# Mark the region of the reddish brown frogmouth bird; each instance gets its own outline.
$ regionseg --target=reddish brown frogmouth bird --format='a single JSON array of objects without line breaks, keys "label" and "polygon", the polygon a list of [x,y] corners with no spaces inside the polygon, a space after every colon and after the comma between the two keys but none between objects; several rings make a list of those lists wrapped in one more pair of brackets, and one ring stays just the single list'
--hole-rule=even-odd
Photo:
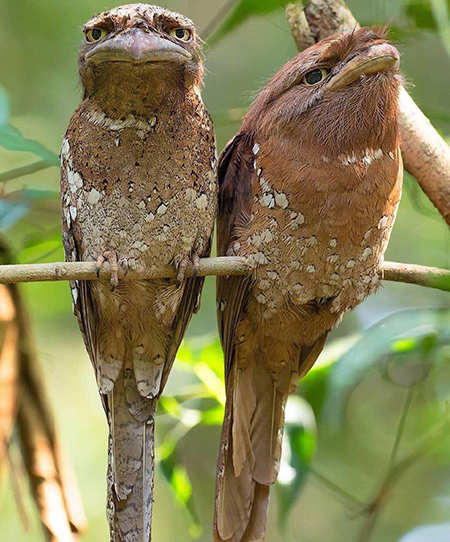
[{"label": "reddish brown frogmouth bird", "polygon": [[400,78],[397,72],[399,57],[397,50],[385,40],[383,32],[364,28],[327,39],[306,50],[285,65],[263,90],[250,109],[237,136],[228,144],[219,161],[219,254],[233,254],[246,257],[255,266],[250,278],[232,277],[219,279],[217,295],[220,333],[225,355],[227,402],[218,465],[214,534],[215,542],[247,542],[264,540],[270,485],[276,481],[280,460],[286,398],[296,387],[299,379],[309,371],[323,348],[327,335],[347,311],[351,310],[379,288],[383,257],[392,228],[401,193],[402,169],[397,126],[397,104]]},{"label": "reddish brown frogmouth bird", "polygon": [[[71,119],[62,147],[61,194],[63,209],[63,239],[67,261],[97,261],[100,268],[107,260],[111,270],[111,281],[74,282],[71,286],[75,310],[96,375],[98,385],[110,427],[108,511],[112,541],[147,542],[150,538],[154,456],[153,445],[154,417],[158,399],[165,385],[179,345],[192,314],[197,308],[203,282],[201,278],[184,279],[184,272],[189,261],[196,267],[199,257],[209,255],[217,198],[215,140],[210,118],[203,104],[200,93],[203,71],[200,46],[192,22],[183,16],[155,6],[136,4],[117,8],[94,17],[84,27],[85,39],[79,58],[79,68],[83,90],[83,100]],[[120,267],[141,271],[170,264],[176,266],[179,279],[119,281],[117,273]]]}]

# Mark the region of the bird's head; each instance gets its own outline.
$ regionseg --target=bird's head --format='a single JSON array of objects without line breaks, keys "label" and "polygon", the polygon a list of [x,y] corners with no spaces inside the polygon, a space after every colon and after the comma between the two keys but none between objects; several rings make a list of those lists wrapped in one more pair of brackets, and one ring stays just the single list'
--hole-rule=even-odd
[{"label": "bird's head", "polygon": [[387,137],[390,130],[396,133],[398,103],[398,93],[402,78],[398,75],[399,57],[398,50],[385,39],[385,30],[362,28],[325,39],[299,54],[282,68],[263,90],[253,105],[245,121],[249,127],[258,125],[268,132],[276,129],[312,145],[318,145],[329,154],[338,154],[359,144],[364,148],[376,143],[371,140]]},{"label": "bird's head", "polygon": [[166,93],[171,87],[172,91],[179,86],[185,89],[201,85],[203,70],[201,47],[193,22],[184,16],[157,6],[139,3],[121,6],[95,16],[84,25],[83,30],[85,36],[79,58],[79,70],[85,94],[89,96],[98,91],[110,87],[129,87],[130,92],[137,92],[147,85],[151,85],[155,93]]}]

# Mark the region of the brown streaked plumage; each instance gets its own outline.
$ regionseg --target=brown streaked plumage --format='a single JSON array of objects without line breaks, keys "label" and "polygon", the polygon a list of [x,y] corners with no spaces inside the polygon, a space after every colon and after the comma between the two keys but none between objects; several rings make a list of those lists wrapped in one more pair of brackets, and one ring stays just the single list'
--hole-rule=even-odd
[{"label": "brown streaked plumage", "polygon": [[[132,4],[97,15],[84,26],[86,40],[80,53],[79,68],[83,89],[83,100],[71,119],[62,147],[61,194],[63,209],[63,238],[67,261],[98,261],[99,266],[108,260],[112,271],[111,285],[106,281],[71,283],[75,310],[94,369],[110,428],[108,484],[108,513],[112,542],[148,542],[150,538],[154,460],[153,439],[155,411],[188,322],[198,306],[203,280],[199,278],[184,279],[184,270],[189,260],[195,265],[199,257],[209,255],[217,198],[215,141],[211,120],[202,102],[200,91],[203,72],[200,48],[193,23],[183,16],[155,6]],[[117,281],[117,267],[139,269],[170,264],[177,266],[179,280]]]},{"label": "brown streaked plumage", "polygon": [[288,62],[263,90],[252,106],[237,136],[228,144],[219,161],[219,254],[234,254],[247,257],[255,266],[251,277],[218,278],[217,294],[219,325],[225,356],[227,403],[218,463],[214,534],[215,542],[255,542],[264,540],[270,485],[276,482],[280,460],[286,398],[296,389],[299,379],[309,371],[323,348],[328,333],[341,319],[344,313],[351,310],[379,287],[382,260],[394,221],[402,187],[402,165],[398,142],[397,106],[400,78],[397,73],[398,51],[385,40],[383,32],[364,28],[324,40]]}]

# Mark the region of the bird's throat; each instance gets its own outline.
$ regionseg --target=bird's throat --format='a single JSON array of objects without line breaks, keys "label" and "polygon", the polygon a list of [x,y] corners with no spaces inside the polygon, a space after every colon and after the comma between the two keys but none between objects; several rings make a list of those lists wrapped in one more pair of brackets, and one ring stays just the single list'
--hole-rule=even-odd
[{"label": "bird's throat", "polygon": [[199,94],[198,85],[181,70],[174,66],[161,66],[167,63],[156,63],[143,66],[138,66],[116,63],[109,65],[104,65],[97,71],[91,70],[82,77],[84,98],[95,102],[99,108],[111,117],[120,118],[125,115],[132,114],[143,116],[147,115],[150,110],[175,108],[181,104],[190,102],[192,97]]},{"label": "bird's throat", "polygon": [[193,88],[188,90],[175,87],[169,89],[165,86],[151,85],[141,82],[140,86],[131,87],[119,84],[99,87],[93,93],[86,95],[84,101],[91,108],[102,112],[111,119],[122,120],[126,117],[130,116],[147,118],[164,111],[170,111],[174,114],[189,114],[191,109],[196,107],[201,101],[199,89]]}]

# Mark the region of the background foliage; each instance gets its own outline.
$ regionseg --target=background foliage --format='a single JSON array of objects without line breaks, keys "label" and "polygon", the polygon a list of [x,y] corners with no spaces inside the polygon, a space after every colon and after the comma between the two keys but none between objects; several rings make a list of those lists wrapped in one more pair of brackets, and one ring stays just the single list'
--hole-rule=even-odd
[{"label": "background foliage", "polygon": [[[277,489],[273,494],[268,539],[307,542],[330,541],[415,542],[449,540],[450,492],[449,386],[450,380],[449,294],[395,284],[389,284],[350,315],[333,334],[319,362],[289,402],[283,464]],[[59,261],[63,258],[60,237],[57,156],[66,125],[81,96],[75,69],[82,23],[93,14],[115,5],[101,0],[20,0],[0,0],[1,85],[0,90],[0,229],[12,243],[19,262]],[[161,404],[158,434],[160,466],[157,476],[154,534],[168,542],[193,538],[210,541],[216,451],[224,402],[221,350],[217,340],[213,280],[207,281],[201,312],[193,321]],[[31,308],[41,356],[65,448],[71,453],[89,519],[88,542],[106,539],[105,498],[106,427],[88,361],[72,312],[67,284],[29,284],[22,288]],[[205,54],[208,72],[204,97],[215,121],[220,149],[234,135],[253,94],[296,52],[283,12],[284,0],[168,0],[162,4],[191,16],[211,39]],[[450,2],[443,0],[354,0],[348,2],[356,18],[364,24],[392,22],[392,36],[403,53],[402,68],[414,98],[445,137],[450,135],[448,92],[450,85]],[[390,260],[449,267],[449,231],[411,178],[406,177],[404,198],[387,256]],[[32,506],[26,502],[33,528],[24,534],[8,484],[1,489],[0,538],[28,542],[42,540]]]}]

